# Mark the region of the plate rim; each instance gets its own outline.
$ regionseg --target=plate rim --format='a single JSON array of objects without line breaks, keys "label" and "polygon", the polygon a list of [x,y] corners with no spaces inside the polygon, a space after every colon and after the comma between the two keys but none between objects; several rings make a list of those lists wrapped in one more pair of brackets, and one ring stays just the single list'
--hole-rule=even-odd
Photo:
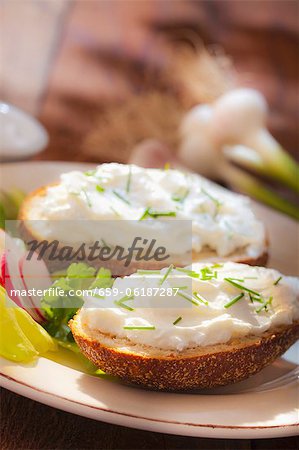
[{"label": "plate rim", "polygon": [[[4,373],[0,371],[0,386],[25,397],[46,405],[52,407],[81,416],[87,417],[92,419],[122,426],[150,431],[198,437],[227,438],[239,438],[243,439],[254,438],[256,439],[295,436],[299,427],[299,421],[295,423],[290,424],[255,426],[242,426],[207,424],[203,424],[145,417],[92,405],[62,396],[36,387]],[[137,424],[123,423],[132,419],[137,420]],[[100,417],[95,417],[95,412],[102,412]],[[258,432],[258,436],[252,434]],[[59,402],[58,407],[55,402]]]}]

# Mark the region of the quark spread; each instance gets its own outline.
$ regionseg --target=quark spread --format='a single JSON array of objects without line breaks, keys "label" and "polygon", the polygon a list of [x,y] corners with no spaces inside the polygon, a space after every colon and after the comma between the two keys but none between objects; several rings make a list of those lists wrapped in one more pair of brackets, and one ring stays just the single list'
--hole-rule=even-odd
[{"label": "quark spread", "polygon": [[157,348],[181,351],[188,348],[225,343],[234,338],[241,338],[248,335],[259,335],[268,330],[283,325],[288,325],[299,318],[299,279],[294,277],[285,277],[275,270],[228,262],[223,264],[208,265],[197,263],[186,269],[176,269],[171,266],[159,272],[141,271],[128,277],[115,279],[111,293],[107,292],[103,297],[86,297],[84,306],[79,315],[82,329],[87,333],[96,330],[108,335],[127,339],[132,343],[152,346]]},{"label": "quark spread", "polygon": [[[153,237],[164,244],[170,254],[183,254],[189,251],[199,252],[204,248],[208,248],[223,257],[233,253],[237,250],[244,249],[249,257],[257,257],[262,253],[265,245],[265,233],[263,225],[255,216],[251,209],[250,200],[246,197],[233,193],[196,174],[186,173],[174,170],[146,169],[134,166],[111,163],[98,166],[96,170],[83,173],[78,171],[63,174],[59,184],[47,188],[45,195],[41,200],[37,198],[33,201],[29,219],[35,221],[48,220],[42,224],[35,223],[31,226],[42,229],[42,237],[50,239],[58,239],[63,242],[73,243],[80,239],[95,241],[99,234],[97,228],[81,222],[87,220],[110,221],[103,239],[111,245],[121,245],[125,248],[133,236]],[[57,220],[77,221],[69,226],[58,226]]]}]

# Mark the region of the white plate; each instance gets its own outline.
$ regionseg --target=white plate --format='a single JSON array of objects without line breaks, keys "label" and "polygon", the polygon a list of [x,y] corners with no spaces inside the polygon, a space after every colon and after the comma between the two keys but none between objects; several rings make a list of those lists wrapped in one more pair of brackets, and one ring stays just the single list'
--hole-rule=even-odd
[{"label": "white plate", "polygon": [[[298,361],[299,346],[295,345],[281,358],[272,365],[250,379],[237,385],[197,394],[175,394],[146,391],[84,374],[80,371],[40,357],[35,364],[21,365],[0,358],[0,385],[17,393],[54,407],[87,417],[120,425],[153,431],[185,435],[220,438],[269,438],[295,435],[298,431],[298,383],[294,382],[269,391],[241,393],[243,390],[273,379],[291,370]],[[264,207],[256,206],[257,211],[264,221],[269,231],[271,246],[270,265],[286,273],[296,274],[298,268],[295,263],[297,254],[296,239],[298,228],[295,222]],[[29,163],[1,165],[1,188],[19,187],[28,191],[57,179],[59,173],[79,167],[85,168],[91,166],[86,164],[33,162]]]}]

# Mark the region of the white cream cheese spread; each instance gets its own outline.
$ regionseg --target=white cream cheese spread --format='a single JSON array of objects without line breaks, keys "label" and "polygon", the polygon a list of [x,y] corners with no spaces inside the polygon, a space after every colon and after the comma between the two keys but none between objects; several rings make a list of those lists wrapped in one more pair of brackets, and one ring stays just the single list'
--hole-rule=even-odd
[{"label": "white cream cheese spread", "polygon": [[107,292],[102,298],[86,297],[84,306],[79,314],[82,330],[88,333],[93,330],[109,335],[127,339],[136,344],[153,346],[157,348],[181,351],[188,348],[218,344],[227,342],[233,338],[241,338],[248,335],[259,335],[273,327],[290,324],[299,318],[299,278],[282,276],[277,270],[228,262],[223,264],[208,265],[197,263],[186,269],[176,269],[171,266],[160,271],[140,271],[128,277],[116,279],[111,291]]},{"label": "white cream cheese spread", "polygon": [[[134,166],[111,163],[98,166],[94,171],[84,172],[75,171],[61,175],[59,184],[47,187],[44,197],[33,199],[29,219],[35,221],[47,219],[46,223],[32,225],[42,228],[43,238],[58,239],[63,242],[74,243],[79,237],[95,241],[98,233],[86,224],[82,224],[82,220],[115,221],[118,230],[113,232],[113,226],[108,226],[106,239],[109,244],[126,246],[127,241],[122,243],[123,236],[129,236],[131,231],[135,236],[141,231],[146,234],[145,228],[155,221],[154,238],[163,240],[168,252],[172,254],[183,254],[189,251],[199,252],[204,248],[208,248],[222,257],[232,254],[237,250],[244,250],[247,255],[254,258],[262,254],[265,246],[265,233],[263,225],[252,212],[249,198],[231,192],[196,174],[186,173],[174,170],[146,169]],[[71,226],[58,226],[57,220],[78,221]],[[166,232],[164,227],[171,222],[179,225],[171,228],[171,232]],[[190,227],[181,227],[179,223],[190,221]],[[121,219],[121,224],[117,225]]]}]

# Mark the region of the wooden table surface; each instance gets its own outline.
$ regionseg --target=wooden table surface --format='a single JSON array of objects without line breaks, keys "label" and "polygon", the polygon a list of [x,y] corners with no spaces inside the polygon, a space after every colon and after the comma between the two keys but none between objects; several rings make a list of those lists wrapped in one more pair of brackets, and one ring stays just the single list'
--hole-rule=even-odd
[{"label": "wooden table surface", "polygon": [[[226,2],[225,7],[220,1],[202,2],[203,8],[198,7],[198,2],[159,2],[162,23],[170,14],[172,23],[180,18],[182,24],[199,23],[202,28],[204,40],[209,43],[213,41],[213,35],[234,56],[242,83],[256,86],[264,91],[274,110],[271,119],[272,128],[289,150],[294,151],[298,137],[294,112],[296,97],[292,93],[297,81],[296,56],[294,40],[297,7],[294,1],[260,2],[258,9],[244,2]],[[104,24],[108,21],[107,9],[103,9],[102,20],[98,22],[93,10],[95,2],[78,2],[73,9],[63,42],[50,79],[49,88],[40,117],[51,133],[50,146],[38,159],[64,159],[83,160],[87,159],[81,149],[82,136],[91,124],[91,120],[86,111],[93,111],[95,99],[103,103],[103,99],[113,99],[117,91],[124,89],[121,79],[114,74],[112,89],[106,68],[101,67],[101,72],[97,72],[96,64],[91,64],[90,73],[82,69],[82,61],[91,61],[82,52],[79,41],[91,41],[91,45],[105,45],[95,30],[105,29],[107,41],[113,46],[119,45],[119,39],[127,38],[127,55],[133,59],[139,56],[138,40],[145,36],[141,28],[134,32],[134,10],[138,17],[141,2],[126,2],[128,8],[121,11],[123,26],[115,34]],[[1,449],[159,449],[272,450],[299,449],[299,441],[295,438],[256,440],[229,440],[194,438],[162,434],[131,429],[95,421],[70,414],[38,403],[2,389],[1,394]],[[147,13],[152,18],[157,18],[157,9],[147,6]],[[276,43],[275,48],[271,47],[273,35]],[[170,11],[166,4],[175,4]],[[268,31],[273,21],[273,33]],[[205,34],[205,27],[213,32]],[[216,28],[216,22],[223,25]],[[271,54],[275,59],[267,58]],[[86,82],[81,83],[82,76]],[[85,103],[91,107],[87,110]],[[286,15],[287,7],[290,13]]]}]

